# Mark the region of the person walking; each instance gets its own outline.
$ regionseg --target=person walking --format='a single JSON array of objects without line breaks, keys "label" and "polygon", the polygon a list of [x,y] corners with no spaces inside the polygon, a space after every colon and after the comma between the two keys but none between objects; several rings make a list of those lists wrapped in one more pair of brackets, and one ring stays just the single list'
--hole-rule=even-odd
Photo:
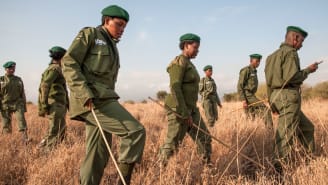
[{"label": "person walking", "polygon": [[[122,35],[129,20],[129,15],[126,10],[116,5],[110,5],[102,10],[102,25],[95,28],[89,27],[82,29],[76,37],[63,58],[63,73],[70,91],[70,107],[69,111],[72,119],[84,121],[86,126],[86,156],[81,167],[80,174],[81,184],[86,185],[90,185],[99,184],[109,157],[109,153],[96,122],[96,118],[92,115],[92,108],[106,136],[107,141],[111,142],[111,135],[114,134],[120,138],[118,165],[126,183],[130,184],[132,174],[135,164],[141,162],[145,142],[146,134],[144,127],[118,102],[119,96],[115,91],[115,86],[120,65],[119,56],[117,45]],[[120,178],[116,184],[124,184]]]},{"label": "person walking", "polygon": [[39,87],[38,108],[38,112],[39,116],[43,117],[47,116],[49,119],[49,127],[48,132],[46,135],[38,145],[40,148],[45,146],[50,149],[60,142],[64,139],[66,127],[66,123],[65,119],[68,106],[68,94],[66,86],[66,82],[62,73],[61,65],[61,61],[66,51],[63,47],[55,46],[49,50],[51,59],[51,61],[49,65],[42,75],[41,82]]},{"label": "person walking", "polygon": [[281,170],[280,162],[289,162],[293,157],[293,152],[296,148],[296,143],[301,144],[306,154],[311,154],[314,150],[315,146],[314,139],[314,125],[305,115],[301,110],[301,99],[300,88],[303,82],[308,76],[311,73],[315,72],[319,66],[316,62],[301,71],[300,64],[300,60],[298,54],[298,50],[301,48],[305,38],[307,37],[308,33],[301,28],[294,26],[288,26],[285,38],[285,42],[280,45],[280,48],[275,51],[267,58],[265,68],[265,74],[270,104],[274,113],[279,114],[278,123],[275,139],[275,157],[277,161],[276,166],[278,170]]},{"label": "person walking", "polygon": [[210,127],[213,127],[215,123],[218,119],[218,110],[217,106],[221,107],[222,109],[222,105],[219,96],[218,96],[216,83],[212,77],[213,69],[211,65],[208,65],[203,68],[205,75],[200,81],[199,86],[199,93],[202,97],[202,104],[203,108],[205,111],[205,115],[207,119],[208,123]]},{"label": "person walking", "polygon": [[[211,138],[201,132],[197,132],[197,128],[193,127],[192,124],[195,124],[204,130],[208,132],[208,130],[201,116],[196,104],[198,99],[199,84],[200,78],[196,68],[190,60],[197,56],[200,44],[200,37],[197,35],[192,33],[188,33],[181,36],[179,46],[182,52],[179,56],[176,56],[167,68],[167,72],[169,73],[171,93],[165,98],[165,106],[168,107],[167,113],[168,125],[168,129],[166,139],[160,149],[160,157],[165,166],[169,159],[178,149],[178,146],[183,140],[187,132],[197,145],[197,151],[201,156],[204,163],[210,163],[212,150],[211,145]],[[179,114],[179,117],[175,114]]]},{"label": "person walking", "polygon": [[5,70],[5,75],[0,77],[0,90],[1,108],[1,112],[3,128],[3,133],[12,133],[12,114],[15,113],[18,124],[19,131],[22,135],[23,142],[28,142],[27,126],[25,117],[24,113],[27,111],[26,106],[26,99],[24,87],[24,84],[21,78],[15,75],[16,63],[12,61],[7,61],[3,66]]},{"label": "person walking", "polygon": [[241,69],[239,75],[239,80],[237,86],[237,90],[244,109],[247,116],[247,117],[251,117],[253,119],[257,116],[263,119],[265,124],[268,128],[272,128],[273,126],[272,116],[271,113],[263,102],[257,98],[255,94],[256,94],[258,87],[258,83],[257,70],[255,70],[259,67],[262,56],[263,55],[257,54],[251,54],[250,57],[250,64],[247,66]]}]

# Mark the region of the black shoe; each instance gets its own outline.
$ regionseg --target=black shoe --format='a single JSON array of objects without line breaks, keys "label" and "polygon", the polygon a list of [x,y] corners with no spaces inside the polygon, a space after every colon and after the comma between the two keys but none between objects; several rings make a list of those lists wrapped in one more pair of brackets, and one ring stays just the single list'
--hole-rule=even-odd
[{"label": "black shoe", "polygon": [[[126,163],[120,163],[119,165],[119,169],[121,172],[123,177],[126,184],[126,185],[130,185],[130,182],[131,178],[135,163],[128,164]],[[124,185],[120,176],[118,178],[117,185]]]},{"label": "black shoe", "polygon": [[[126,184],[126,185],[130,185],[131,176],[123,176],[124,180]],[[124,185],[124,184],[121,178],[119,177],[117,184],[118,185]]]}]

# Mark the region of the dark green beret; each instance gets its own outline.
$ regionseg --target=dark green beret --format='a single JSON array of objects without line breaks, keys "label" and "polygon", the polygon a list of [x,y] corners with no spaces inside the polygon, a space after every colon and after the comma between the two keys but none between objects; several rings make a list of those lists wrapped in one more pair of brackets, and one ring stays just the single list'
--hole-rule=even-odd
[{"label": "dark green beret", "polygon": [[205,71],[209,70],[207,69],[212,69],[212,66],[211,65],[207,65],[202,69]]},{"label": "dark green beret", "polygon": [[292,31],[299,33],[305,38],[307,37],[308,33],[306,31],[299,27],[295,26],[288,26],[287,28],[287,32]]},{"label": "dark green beret", "polygon": [[48,51],[51,53],[66,53],[66,50],[63,48],[59,46],[55,46],[53,47]]},{"label": "dark green beret", "polygon": [[249,54],[250,58],[261,59],[262,57],[262,55],[258,54],[251,54],[250,56]]},{"label": "dark green beret", "polygon": [[200,37],[198,35],[191,33],[187,33],[183,35],[180,37],[180,42],[187,41],[193,41],[200,42]]},{"label": "dark green beret", "polygon": [[124,9],[116,5],[111,5],[103,9],[101,13],[102,13],[103,17],[104,16],[116,17],[121,18],[128,22],[129,20],[129,16],[128,12]]},{"label": "dark green beret", "polygon": [[12,61],[10,61],[6,62],[3,66],[5,68],[9,68],[15,65],[16,65],[16,63]]}]

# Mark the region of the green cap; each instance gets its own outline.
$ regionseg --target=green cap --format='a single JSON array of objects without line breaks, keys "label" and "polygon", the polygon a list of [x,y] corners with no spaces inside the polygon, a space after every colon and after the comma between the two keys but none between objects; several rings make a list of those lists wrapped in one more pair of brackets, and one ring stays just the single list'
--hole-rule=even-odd
[{"label": "green cap", "polygon": [[292,31],[299,33],[305,38],[307,37],[308,33],[306,31],[299,27],[295,26],[288,26],[287,28],[287,32]]},{"label": "green cap", "polygon": [[124,9],[116,5],[111,5],[107,7],[102,10],[101,12],[103,16],[117,17],[123,19],[128,22],[129,20],[129,16],[128,12]]},{"label": "green cap", "polygon": [[51,53],[66,53],[66,50],[63,48],[59,46],[55,46],[53,47],[48,51]]},{"label": "green cap", "polygon": [[49,50],[50,54],[49,56],[54,59],[56,60],[60,59],[65,55],[66,51],[65,49],[59,46],[55,46],[53,47]]},{"label": "green cap", "polygon": [[15,65],[16,65],[16,63],[12,61],[10,61],[6,62],[3,66],[5,68],[9,68]]},{"label": "green cap", "polygon": [[193,41],[200,42],[200,37],[198,35],[191,33],[187,33],[183,35],[180,37],[180,42],[187,41]]},{"label": "green cap", "polygon": [[250,58],[261,59],[262,57],[262,55],[258,54],[251,54],[250,56],[249,54]]},{"label": "green cap", "polygon": [[207,69],[212,69],[212,66],[211,65],[207,65],[202,69],[205,71],[209,70]]}]

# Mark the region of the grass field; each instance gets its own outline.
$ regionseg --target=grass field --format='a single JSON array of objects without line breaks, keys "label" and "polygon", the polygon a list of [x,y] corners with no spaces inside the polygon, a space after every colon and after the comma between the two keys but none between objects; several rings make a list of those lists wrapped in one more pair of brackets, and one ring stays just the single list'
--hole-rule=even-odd
[{"label": "grass field", "polygon": [[[165,112],[157,104],[149,103],[123,104],[145,127],[147,132],[147,139],[142,163],[136,166],[131,184],[153,185],[206,184],[255,184],[268,185],[276,183],[273,177],[274,171],[272,165],[274,138],[274,131],[266,129],[261,120],[257,119],[253,121],[246,120],[242,110],[236,110],[241,106],[240,102],[234,103],[224,103],[215,127],[210,130],[213,135],[231,146],[236,150],[242,149],[242,152],[265,167],[264,169],[240,156],[236,157],[235,152],[214,141],[212,143],[213,150],[212,159],[214,165],[210,167],[203,166],[199,157],[196,152],[196,146],[187,135],[177,154],[173,156],[166,168],[161,168],[158,161],[158,151],[166,136],[167,124]],[[28,111],[25,116],[29,127],[28,133],[31,140],[27,147],[22,143],[20,133],[18,133],[15,118],[13,122],[13,133],[9,135],[0,135],[0,185],[63,185],[78,184],[79,168],[85,154],[84,135],[84,123],[72,121],[67,118],[67,136],[64,142],[51,152],[45,152],[38,149],[37,145],[47,131],[48,125],[47,119],[38,117],[36,105],[28,105]],[[311,184],[328,184],[328,163],[327,154],[328,150],[326,142],[328,138],[328,101],[320,100],[313,100],[302,103],[302,110],[315,125],[316,158],[307,163],[301,161],[297,167],[286,167],[284,176],[285,184],[306,185]],[[117,174],[112,162],[110,160],[103,177],[102,184],[115,184]],[[118,138],[114,137],[112,150],[117,154]],[[276,128],[277,117],[273,117]]]}]

